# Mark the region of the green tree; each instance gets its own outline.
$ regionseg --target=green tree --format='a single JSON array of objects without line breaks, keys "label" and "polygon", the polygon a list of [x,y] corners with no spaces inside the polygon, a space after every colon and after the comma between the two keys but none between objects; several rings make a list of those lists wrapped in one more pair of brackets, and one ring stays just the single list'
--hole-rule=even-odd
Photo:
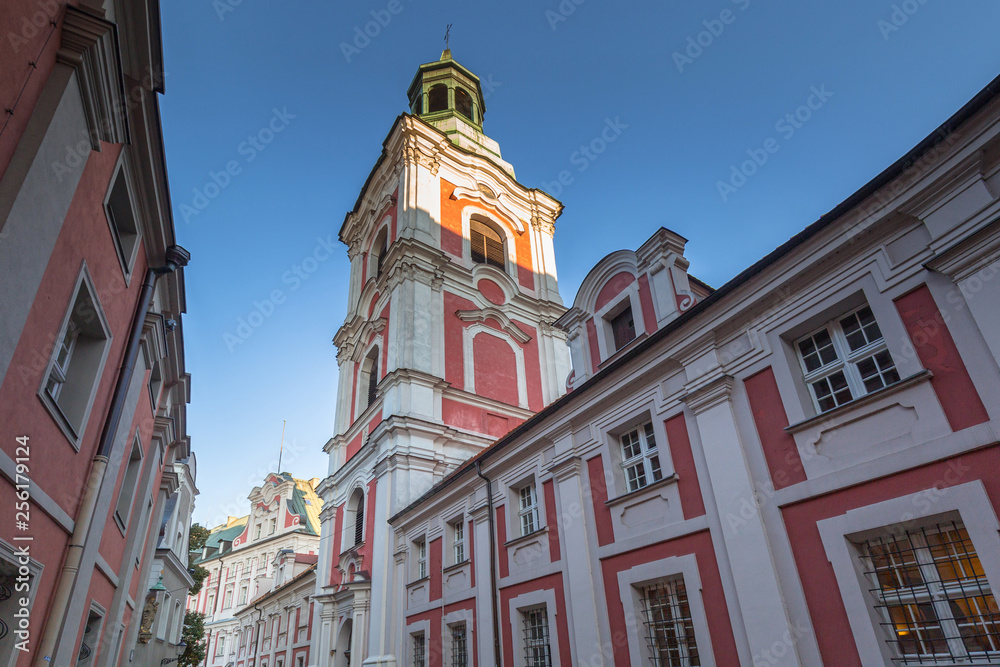
[{"label": "green tree", "polygon": [[207,650],[204,625],[205,614],[187,610],[185,614],[182,632],[182,640],[187,646],[177,663],[179,667],[196,667],[205,661]]},{"label": "green tree", "polygon": [[189,551],[201,551],[206,541],[210,534],[210,529],[204,527],[197,523],[191,525],[189,536]]},{"label": "green tree", "polygon": [[191,586],[188,592],[188,596],[196,596],[200,591],[204,581],[207,577],[210,571],[199,565],[196,564],[189,568],[189,572],[194,580],[194,585]]}]

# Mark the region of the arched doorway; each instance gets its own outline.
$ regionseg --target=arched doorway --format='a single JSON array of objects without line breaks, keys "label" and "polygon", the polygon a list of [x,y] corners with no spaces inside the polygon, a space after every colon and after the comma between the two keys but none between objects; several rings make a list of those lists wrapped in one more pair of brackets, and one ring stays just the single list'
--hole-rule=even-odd
[{"label": "arched doorway", "polygon": [[335,654],[334,667],[351,667],[352,621],[348,619],[342,623],[336,645]]}]

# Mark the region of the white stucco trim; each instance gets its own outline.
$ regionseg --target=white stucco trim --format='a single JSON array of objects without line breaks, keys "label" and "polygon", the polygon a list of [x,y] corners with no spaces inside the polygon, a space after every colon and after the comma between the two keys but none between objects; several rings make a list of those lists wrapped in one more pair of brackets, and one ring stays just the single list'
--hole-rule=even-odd
[{"label": "white stucco trim", "polygon": [[876,531],[898,525],[920,525],[932,517],[957,512],[973,543],[991,587],[995,591],[1000,590],[1000,524],[982,482],[976,481],[945,488],[933,488],[856,509],[818,522],[818,527],[828,559],[834,570],[862,665],[894,665],[892,652],[882,635],[881,618],[870,600],[862,564],[853,541],[866,538],[865,532]]},{"label": "white stucco trim", "polygon": [[403,654],[401,657],[403,665],[411,665],[414,654],[413,636],[422,633],[425,640],[425,664],[429,664],[432,644],[431,627],[429,620],[420,620],[405,626],[405,644],[402,648]]},{"label": "white stucco trim", "polygon": [[602,362],[617,352],[614,348],[614,339],[610,321],[606,318],[612,313],[624,309],[624,303],[627,299],[631,309],[636,337],[637,338],[646,332],[639,295],[639,279],[634,279],[631,283],[594,314],[595,325],[597,332],[599,355]]},{"label": "white stucco trim", "polygon": [[632,664],[647,664],[652,657],[643,634],[641,593],[637,587],[680,577],[684,584],[690,608],[695,639],[702,667],[716,667],[706,614],[702,597],[702,586],[695,555],[689,554],[641,564],[617,574],[619,593],[624,612]]},{"label": "white stucco trim", "polygon": [[508,616],[510,623],[512,636],[513,656],[505,656],[507,664],[522,664],[525,648],[524,644],[521,611],[534,607],[545,605],[548,624],[550,655],[552,665],[560,665],[558,633],[555,590],[551,588],[527,592],[508,601]]},{"label": "white stucco trim", "polygon": [[454,667],[452,661],[451,626],[464,623],[466,635],[466,650],[469,657],[468,662],[472,662],[471,658],[473,651],[473,631],[475,630],[473,618],[473,609],[460,609],[444,615],[442,621],[442,664],[446,667]]},{"label": "white stucco trim", "polygon": [[475,364],[473,344],[475,337],[482,332],[500,339],[509,345],[514,352],[516,363],[518,399],[518,406],[522,408],[528,408],[525,364],[524,353],[520,346],[505,332],[496,330],[481,323],[475,323],[463,329],[463,350],[465,391],[475,394]]}]

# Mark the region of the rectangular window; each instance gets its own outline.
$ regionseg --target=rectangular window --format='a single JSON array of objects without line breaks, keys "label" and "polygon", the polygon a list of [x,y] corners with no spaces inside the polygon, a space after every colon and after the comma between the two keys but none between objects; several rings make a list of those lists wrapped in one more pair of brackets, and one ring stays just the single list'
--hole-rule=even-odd
[{"label": "rectangular window", "polygon": [[622,455],[622,465],[628,492],[640,489],[655,481],[662,479],[662,473],[659,458],[658,449],[652,424],[648,422],[642,426],[631,430],[620,436]]},{"label": "rectangular window", "polygon": [[534,532],[539,529],[539,516],[538,511],[537,496],[534,481],[520,488],[518,492],[519,502],[519,516],[521,536],[524,536]]},{"label": "rectangular window", "polygon": [[97,653],[101,639],[102,628],[104,616],[99,610],[91,608],[84,630],[84,635],[80,647],[76,663],[77,666],[87,666],[97,664]]},{"label": "rectangular window", "polygon": [[468,659],[466,625],[463,623],[450,626],[451,638],[451,667],[467,667]]},{"label": "rectangular window", "polygon": [[223,609],[228,609],[232,607],[233,593],[233,585],[228,585],[225,590],[224,597]]},{"label": "rectangular window", "polygon": [[225,636],[221,634],[218,638],[216,645],[216,656],[224,656],[225,640]]},{"label": "rectangular window", "polygon": [[132,270],[134,254],[137,247],[140,234],[132,203],[126,178],[126,173],[124,165],[117,173],[111,189],[108,194],[105,206],[107,217],[115,247],[124,272],[127,276]]},{"label": "rectangular window", "polygon": [[133,504],[142,466],[143,453],[140,439],[137,432],[133,445],[130,456],[127,462],[124,477],[119,493],[115,516],[122,530],[126,530]]},{"label": "rectangular window", "polygon": [[818,412],[825,412],[859,397],[899,381],[900,378],[870,307],[866,306],[830,322],[820,329],[798,340],[796,346],[806,383]]},{"label": "rectangular window", "polygon": [[550,649],[548,619],[545,605],[529,609],[521,612],[524,637],[525,663],[526,667],[551,667],[551,653]]},{"label": "rectangular window", "polygon": [[684,584],[681,578],[642,587],[641,595],[643,623],[646,631],[646,642],[649,647],[653,664],[668,667],[700,667],[700,661],[694,634],[691,612]]},{"label": "rectangular window", "polygon": [[963,524],[952,521],[928,527],[895,531],[890,535],[867,540],[859,545],[861,562],[890,644],[897,654],[896,664],[920,665],[945,663],[1000,664],[1000,611],[974,546]]},{"label": "rectangular window", "polygon": [[418,580],[427,577],[427,547],[425,538],[415,542],[417,559],[416,572],[416,579]]},{"label": "rectangular window", "polygon": [[464,530],[465,527],[463,519],[451,524],[454,561],[455,564],[461,563],[466,560]]},{"label": "rectangular window", "polygon": [[255,527],[255,535],[254,539],[259,539],[261,535],[261,531],[262,527],[261,524],[256,524]]},{"label": "rectangular window", "polygon": [[98,303],[89,274],[85,267],[78,279],[78,283],[63,324],[58,333],[54,332],[53,350],[38,395],[73,446],[77,448],[92,406],[96,388],[110,345],[111,334]]},{"label": "rectangular window", "polygon": [[246,586],[242,586],[240,591],[239,602],[240,605],[245,605],[247,601],[248,587]]},{"label": "rectangular window", "polygon": [[414,667],[425,667],[426,663],[426,653],[425,638],[423,633],[422,633],[412,635],[413,653],[413,663]]},{"label": "rectangular window", "polygon": [[272,518],[270,519],[269,528],[269,534],[274,534],[276,530],[276,518]]},{"label": "rectangular window", "polygon": [[610,321],[615,351],[620,350],[636,338],[636,334],[631,306],[627,306],[622,312],[615,316]]}]

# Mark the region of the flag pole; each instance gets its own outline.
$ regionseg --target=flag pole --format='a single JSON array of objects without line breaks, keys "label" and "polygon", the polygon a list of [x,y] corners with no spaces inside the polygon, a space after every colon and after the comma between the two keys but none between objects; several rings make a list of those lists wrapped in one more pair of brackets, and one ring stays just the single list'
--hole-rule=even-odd
[{"label": "flag pole", "polygon": [[282,430],[281,443],[279,449],[278,470],[275,472],[281,473],[281,462],[283,451],[283,443],[285,431],[286,420],[283,420],[283,426]]}]

